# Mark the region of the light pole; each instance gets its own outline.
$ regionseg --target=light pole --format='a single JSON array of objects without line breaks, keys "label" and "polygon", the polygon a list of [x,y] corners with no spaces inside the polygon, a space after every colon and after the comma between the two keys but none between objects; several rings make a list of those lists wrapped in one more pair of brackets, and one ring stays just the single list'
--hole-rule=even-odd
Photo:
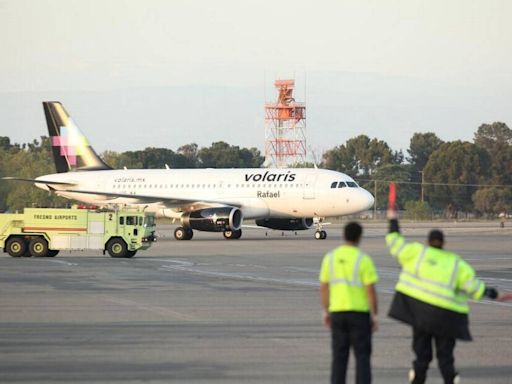
[{"label": "light pole", "polygon": [[421,201],[423,204],[424,200],[424,171],[419,171],[419,172],[421,175]]}]

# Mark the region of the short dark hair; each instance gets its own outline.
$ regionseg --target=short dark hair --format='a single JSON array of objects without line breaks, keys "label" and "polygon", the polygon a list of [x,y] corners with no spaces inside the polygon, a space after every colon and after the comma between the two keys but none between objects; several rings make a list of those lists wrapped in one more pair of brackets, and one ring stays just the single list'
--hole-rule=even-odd
[{"label": "short dark hair", "polygon": [[444,235],[442,231],[435,229],[431,231],[430,232],[428,236],[428,242],[437,241],[444,242]]},{"label": "short dark hair", "polygon": [[353,242],[357,242],[360,240],[362,233],[362,226],[356,222],[350,222],[345,226],[344,231],[344,236],[345,240]]}]

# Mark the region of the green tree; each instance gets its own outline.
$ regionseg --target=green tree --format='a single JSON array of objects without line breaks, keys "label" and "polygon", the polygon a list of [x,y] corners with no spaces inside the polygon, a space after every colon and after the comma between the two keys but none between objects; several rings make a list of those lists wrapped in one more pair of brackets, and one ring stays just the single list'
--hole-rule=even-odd
[{"label": "green tree", "polygon": [[469,142],[457,141],[445,143],[435,151],[431,155],[424,169],[426,183],[453,184],[458,185],[439,185],[427,186],[426,190],[428,199],[431,205],[437,208],[446,209],[453,212],[463,209],[468,211],[472,209],[472,198],[475,188],[463,184],[476,184],[484,182],[488,179],[490,172],[490,159],[488,153],[481,147]]},{"label": "green tree", "polygon": [[6,151],[10,149],[11,148],[10,139],[9,137],[1,136],[0,137],[0,151]]},{"label": "green tree", "polygon": [[508,188],[484,187],[486,188],[481,188],[476,191],[473,196],[474,207],[481,213],[493,217],[502,212],[506,212],[512,210],[512,190]]},{"label": "green tree", "polygon": [[408,156],[407,160],[413,168],[412,172],[418,172],[423,171],[428,161],[431,154],[436,150],[443,144],[442,140],[438,138],[436,134],[431,132],[425,133],[414,133],[410,141],[409,149],[407,151],[409,156]]},{"label": "green tree", "polygon": [[198,156],[201,166],[205,167],[220,168],[239,168],[260,167],[263,163],[264,159],[260,154],[259,150],[253,148],[249,149],[243,148],[241,149],[237,146],[232,146],[222,141],[220,142],[215,142],[209,147],[203,147],[198,152]]},{"label": "green tree", "polygon": [[[291,168],[315,168],[315,163],[311,162],[298,162],[290,165]],[[322,166],[318,166],[319,168]]]},{"label": "green tree", "polygon": [[397,204],[398,208],[403,208],[407,200],[418,199],[418,196],[413,185],[409,183],[411,179],[411,166],[407,164],[386,164],[376,169],[370,181],[361,186],[375,194],[375,183],[376,181],[377,192],[376,199],[377,209],[387,209],[387,197],[389,189],[389,183],[392,181],[396,183],[399,192],[397,195]]},{"label": "green tree", "polygon": [[165,167],[166,164],[171,168],[189,168],[196,167],[194,161],[169,149],[148,147],[147,149],[136,151],[128,151],[120,153],[109,151],[105,151],[102,155],[103,159],[111,166],[116,169],[120,169],[125,167],[129,169],[156,169]]},{"label": "green tree", "polygon": [[499,122],[495,122],[491,124],[482,124],[477,130],[474,135],[474,140],[475,144],[479,145],[485,148],[490,152],[501,149],[502,145],[506,145],[508,146],[512,145],[512,131],[505,123]]},{"label": "green tree", "polygon": [[367,177],[371,176],[375,169],[383,165],[393,163],[395,159],[400,158],[399,153],[393,153],[388,144],[383,141],[376,138],[372,139],[365,135],[361,135],[350,139],[343,145],[338,146],[328,151],[324,154],[323,159],[326,168],[346,173],[353,177]]},{"label": "green tree", "polygon": [[107,150],[100,154],[100,156],[104,162],[110,166],[115,169],[119,169],[123,168],[123,167],[120,162],[121,162],[121,154],[117,152]]},{"label": "green tree", "polygon": [[198,163],[198,146],[195,142],[190,144],[185,144],[178,148],[177,153],[181,155],[182,155],[189,160],[192,165],[193,163],[196,167]]},{"label": "green tree", "polygon": [[512,183],[512,131],[505,123],[497,122],[490,124],[482,124],[478,129],[474,136],[474,143],[486,149],[491,158],[491,182],[498,184],[508,184]]},{"label": "green tree", "polygon": [[405,202],[405,218],[413,220],[432,220],[432,210],[430,206],[427,202],[423,202],[415,200]]},{"label": "green tree", "polygon": [[[41,141],[34,140],[33,142],[22,146],[16,145],[12,146],[8,151],[3,150],[0,172],[3,176],[11,176],[33,178],[46,174],[55,173],[55,169],[52,155],[50,142],[48,137],[41,137]],[[69,201],[50,193],[34,187],[31,183],[12,181],[6,181],[2,180],[2,192],[4,196],[1,201],[1,209],[20,210],[27,206],[40,206],[44,207],[63,206],[69,204]]]}]

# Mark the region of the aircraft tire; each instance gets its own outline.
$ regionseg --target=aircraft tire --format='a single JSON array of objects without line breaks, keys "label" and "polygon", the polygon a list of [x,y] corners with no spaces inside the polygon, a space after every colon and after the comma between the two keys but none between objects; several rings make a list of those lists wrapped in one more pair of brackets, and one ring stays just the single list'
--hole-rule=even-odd
[{"label": "aircraft tire", "polygon": [[240,229],[236,230],[225,230],[223,233],[224,238],[229,240],[234,239],[238,239],[240,238],[242,234],[242,230]]},{"label": "aircraft tire", "polygon": [[177,227],[174,232],[174,236],[176,240],[191,240],[193,236],[193,230],[189,228],[181,227]]},{"label": "aircraft tire", "polygon": [[126,257],[127,253],[128,252],[126,243],[122,239],[118,238],[114,238],[109,240],[106,247],[108,252],[111,257],[116,258],[122,258]]},{"label": "aircraft tire", "polygon": [[9,255],[13,257],[20,257],[24,256],[27,252],[28,248],[25,240],[21,237],[11,237],[7,242],[6,246],[6,250]]},{"label": "aircraft tire", "polygon": [[29,246],[28,248],[31,255],[35,257],[46,257],[48,253],[48,244],[47,242],[44,238],[40,237],[35,237],[30,241]]},{"label": "aircraft tire", "polygon": [[327,234],[326,231],[322,230],[319,230],[315,232],[314,236],[316,240],[323,240],[327,238]]}]

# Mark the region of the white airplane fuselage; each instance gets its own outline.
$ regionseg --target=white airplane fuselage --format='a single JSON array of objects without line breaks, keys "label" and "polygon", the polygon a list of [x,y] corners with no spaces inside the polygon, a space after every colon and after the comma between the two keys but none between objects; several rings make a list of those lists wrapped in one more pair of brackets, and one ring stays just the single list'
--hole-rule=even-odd
[{"label": "white airplane fuselage", "polygon": [[[37,179],[41,180],[72,183],[73,187],[61,186],[55,191],[58,195],[90,204],[101,206],[116,204],[121,205],[140,205],[160,216],[179,218],[184,211],[191,211],[207,207],[224,206],[237,206],[242,212],[244,219],[272,218],[295,218],[337,216],[353,214],[369,209],[375,200],[369,192],[359,186],[348,175],[331,170],[299,168],[289,169],[274,169],[254,168],[252,169],[158,169],[81,171],[44,175]],[[171,199],[197,201],[179,206],[165,202]],[[152,202],[141,202],[136,196],[150,196],[154,198]],[[67,189],[85,191],[90,193],[67,192]],[[40,188],[48,190],[47,184],[35,184]],[[112,196],[120,193],[123,197]],[[97,196],[89,192],[98,192]]]}]

